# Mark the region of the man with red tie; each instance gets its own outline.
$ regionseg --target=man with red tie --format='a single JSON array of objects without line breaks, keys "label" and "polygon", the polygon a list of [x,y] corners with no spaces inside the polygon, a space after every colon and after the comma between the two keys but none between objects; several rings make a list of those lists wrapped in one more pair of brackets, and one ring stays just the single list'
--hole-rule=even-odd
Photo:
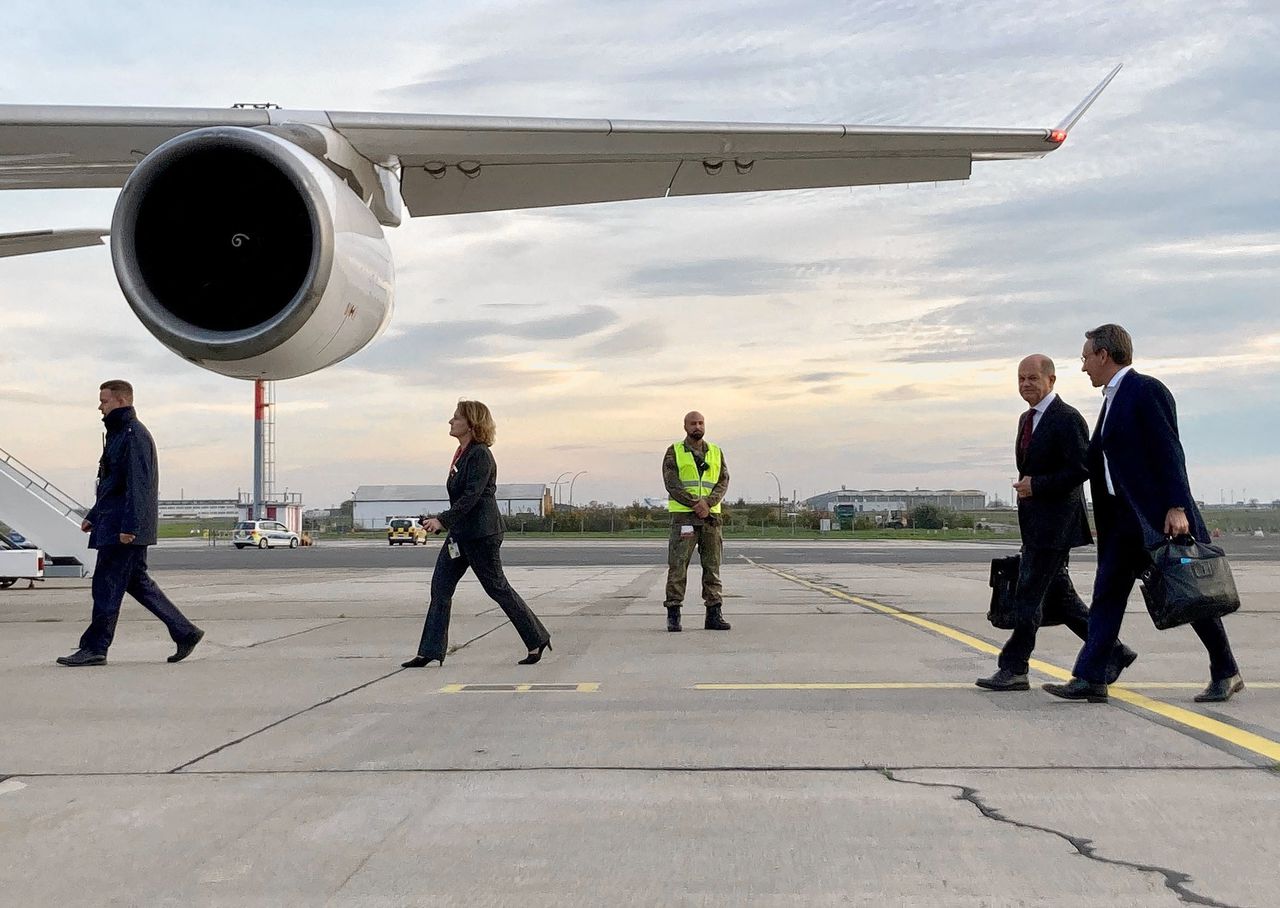
[{"label": "man with red tie", "polygon": [[[1018,366],[1018,392],[1030,408],[1020,417],[1014,455],[1020,479],[1013,486],[1017,494],[1022,547],[1015,603],[1015,628],[1000,654],[996,674],[976,681],[977,686],[994,691],[1029,691],[1028,670],[1039,627],[1044,624],[1062,623],[1084,641],[1088,637],[1089,613],[1074,588],[1068,572],[1069,549],[1092,543],[1081,486],[1088,475],[1087,459],[1088,435],[1085,419],[1055,393],[1056,371],[1051,359],[1041,353],[1025,357]],[[1136,658],[1136,653],[1115,640],[1106,666],[1108,681],[1114,681]]]}]

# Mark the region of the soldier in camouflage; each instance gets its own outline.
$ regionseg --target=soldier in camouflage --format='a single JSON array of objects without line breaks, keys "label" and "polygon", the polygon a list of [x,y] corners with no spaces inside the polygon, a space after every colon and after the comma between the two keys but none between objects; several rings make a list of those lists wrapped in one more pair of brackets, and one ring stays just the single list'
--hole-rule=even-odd
[{"label": "soldier in camouflage", "polygon": [[665,595],[668,631],[681,632],[681,609],[686,592],[687,574],[693,550],[697,547],[702,567],[702,591],[706,609],[705,629],[729,631],[730,625],[722,617],[722,591],[720,568],[722,552],[721,503],[727,491],[729,472],[719,447],[704,440],[705,424],[703,415],[693,410],[684,417],[685,439],[667,448],[663,462],[663,477],[668,496],[668,507],[672,517],[668,556],[668,576]]}]

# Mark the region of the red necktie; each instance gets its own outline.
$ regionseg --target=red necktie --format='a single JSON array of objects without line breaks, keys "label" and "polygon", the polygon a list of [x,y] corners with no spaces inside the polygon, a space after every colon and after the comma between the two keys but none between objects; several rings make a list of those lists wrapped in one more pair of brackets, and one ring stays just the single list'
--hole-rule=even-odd
[{"label": "red necktie", "polygon": [[1026,414],[1019,440],[1019,451],[1024,457],[1028,450],[1032,439],[1034,424],[1035,409],[1031,408]]}]

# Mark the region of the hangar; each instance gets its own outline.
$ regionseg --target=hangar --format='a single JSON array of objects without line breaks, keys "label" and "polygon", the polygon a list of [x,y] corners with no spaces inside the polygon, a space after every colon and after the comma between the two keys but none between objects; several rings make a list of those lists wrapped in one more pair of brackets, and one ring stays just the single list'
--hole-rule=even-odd
[{"label": "hangar", "polygon": [[[442,485],[360,485],[355,492],[353,511],[353,522],[358,529],[383,529],[391,517],[435,515],[449,508],[449,498],[446,486]],[[497,484],[496,495],[499,512],[506,516],[525,514],[541,517],[551,513],[552,506],[551,495],[546,485],[540,483],[526,484]]]}]

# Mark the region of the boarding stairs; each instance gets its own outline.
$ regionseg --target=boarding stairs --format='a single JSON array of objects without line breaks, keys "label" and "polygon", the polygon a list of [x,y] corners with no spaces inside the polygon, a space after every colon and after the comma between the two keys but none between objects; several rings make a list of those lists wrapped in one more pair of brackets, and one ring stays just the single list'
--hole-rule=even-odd
[{"label": "boarding stairs", "polygon": [[86,508],[3,449],[0,449],[0,520],[27,538],[45,552],[45,576],[81,578],[91,575],[94,563],[88,545],[90,536],[80,530]]}]

